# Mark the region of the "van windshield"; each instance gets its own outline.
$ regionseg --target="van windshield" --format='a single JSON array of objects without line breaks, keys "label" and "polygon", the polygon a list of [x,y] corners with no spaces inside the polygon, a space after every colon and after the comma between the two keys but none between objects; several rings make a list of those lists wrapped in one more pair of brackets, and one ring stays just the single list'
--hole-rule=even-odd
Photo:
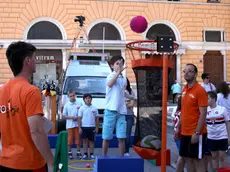
[{"label": "van windshield", "polygon": [[70,90],[75,91],[77,96],[83,96],[84,94],[89,93],[93,96],[96,97],[105,97],[106,87],[106,77],[95,77],[89,76],[91,77],[83,76],[80,77],[76,76],[72,76],[67,78],[64,87],[63,94],[67,94],[68,90]]}]

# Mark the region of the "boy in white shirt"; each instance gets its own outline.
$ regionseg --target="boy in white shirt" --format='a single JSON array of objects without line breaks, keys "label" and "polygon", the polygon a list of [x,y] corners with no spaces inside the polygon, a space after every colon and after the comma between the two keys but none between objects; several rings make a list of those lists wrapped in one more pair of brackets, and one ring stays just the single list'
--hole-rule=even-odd
[{"label": "boy in white shirt", "polygon": [[92,105],[92,96],[89,94],[85,94],[83,97],[83,99],[85,103],[85,105],[81,106],[79,110],[78,118],[79,128],[79,132],[83,141],[83,146],[84,154],[82,158],[83,160],[87,160],[88,158],[88,141],[89,139],[90,153],[90,160],[95,159],[94,153],[94,149],[95,133],[98,133],[99,121],[97,108]]},{"label": "boy in white shirt", "polygon": [[65,104],[63,112],[63,118],[66,119],[66,127],[68,134],[68,155],[70,159],[73,159],[73,155],[71,149],[71,148],[73,144],[73,138],[74,140],[74,144],[78,145],[77,146],[77,158],[81,158],[82,156],[80,150],[80,137],[78,129],[78,122],[77,124],[78,116],[78,112],[80,108],[81,104],[76,101],[76,95],[74,91],[70,90],[68,92],[69,101]]},{"label": "boy in white shirt", "polygon": [[217,95],[215,92],[211,91],[209,92],[208,93],[208,106],[209,104],[207,111],[206,121],[208,133],[208,147],[211,152],[212,156],[212,161],[214,169],[215,168],[219,168],[226,167],[225,161],[226,159],[226,151],[228,148],[228,144],[230,144],[230,122],[229,124],[230,119],[228,114],[225,108],[221,106],[217,105],[216,106]]},{"label": "boy in white shirt", "polygon": [[103,143],[102,147],[104,156],[107,156],[109,142],[113,137],[113,133],[115,126],[116,128],[116,135],[118,139],[119,145],[119,155],[124,156],[125,147],[126,131],[126,120],[125,116],[127,113],[124,91],[125,91],[127,82],[125,77],[122,75],[122,71],[125,69],[124,64],[124,60],[122,56],[118,55],[119,56],[113,56],[110,61],[110,66],[112,70],[112,74],[111,72],[107,77],[106,93],[105,108],[103,122],[103,126],[102,133]]}]

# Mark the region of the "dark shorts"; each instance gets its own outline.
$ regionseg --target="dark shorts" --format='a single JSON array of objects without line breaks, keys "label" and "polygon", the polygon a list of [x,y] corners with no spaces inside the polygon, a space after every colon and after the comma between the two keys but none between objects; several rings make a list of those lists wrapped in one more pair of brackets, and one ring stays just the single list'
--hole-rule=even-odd
[{"label": "dark shorts", "polygon": [[205,151],[205,145],[207,138],[207,134],[204,134],[199,136],[199,140],[198,143],[194,144],[191,144],[191,136],[187,136],[181,135],[180,148],[180,153],[179,151],[180,156],[185,157],[191,158],[202,159],[204,155]]},{"label": "dark shorts", "polygon": [[[208,156],[211,156],[211,152],[208,146],[208,140],[206,136],[206,139],[204,143],[204,155],[208,155]],[[207,136],[207,135],[206,135]]]},{"label": "dark shorts", "polygon": [[46,165],[40,169],[36,170],[21,170],[13,169],[1,166],[0,167],[0,172],[48,172],[48,166]]},{"label": "dark shorts", "polygon": [[88,139],[90,141],[95,141],[95,127],[82,127],[82,133],[81,138],[84,139]]},{"label": "dark shorts", "polygon": [[210,151],[224,151],[228,150],[228,139],[215,140],[209,139],[208,140],[208,147]]}]

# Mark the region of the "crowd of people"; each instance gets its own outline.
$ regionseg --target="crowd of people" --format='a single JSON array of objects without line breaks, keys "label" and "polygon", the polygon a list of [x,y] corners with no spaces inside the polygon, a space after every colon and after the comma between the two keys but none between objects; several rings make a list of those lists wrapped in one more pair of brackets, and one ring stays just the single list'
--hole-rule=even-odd
[{"label": "crowd of people", "polygon": [[226,167],[226,151],[229,149],[230,141],[230,91],[228,84],[224,81],[219,83],[216,88],[210,81],[210,75],[207,73],[203,73],[202,76],[203,83],[199,84],[196,79],[198,74],[198,68],[193,64],[186,64],[184,71],[184,78],[187,83],[183,89],[181,94],[177,94],[177,102],[178,104],[174,120],[174,127],[175,135],[174,139],[178,149],[179,153],[176,170],[178,172],[183,172],[186,166],[188,172],[201,172],[212,171],[217,168]]},{"label": "crowd of people", "polygon": [[[36,58],[35,54],[36,50],[35,46],[29,43],[19,41],[9,45],[6,52],[8,63],[15,77],[11,79],[0,88],[0,104],[1,108],[0,125],[0,129],[2,145],[2,149],[0,153],[0,171],[6,171],[15,172],[19,171],[42,172],[53,171],[54,161],[54,157],[49,145],[48,137],[47,136],[48,132],[45,125],[45,121],[42,105],[42,98],[40,89],[30,83],[30,78],[36,71]],[[110,62],[110,66],[113,71],[107,76],[106,97],[104,120],[102,130],[103,146],[103,155],[107,155],[109,143],[113,136],[113,132],[116,127],[116,133],[119,143],[119,153],[123,156],[129,156],[130,135],[134,121],[134,116],[133,109],[135,96],[133,91],[127,78],[121,74],[124,69],[124,60],[122,56],[113,56]],[[92,105],[92,95],[88,94],[83,95],[83,103],[78,103],[75,92],[69,89],[68,93],[69,101],[64,105],[63,116],[66,120],[66,128],[68,132],[68,154],[70,159],[74,158],[71,148],[73,144],[77,144],[77,158],[84,159],[94,159],[94,147],[95,135],[98,131],[99,126],[98,111],[96,107]],[[81,153],[81,147],[83,141],[83,157]],[[88,142],[89,144],[89,155],[88,152]]]},{"label": "crowd of people", "polygon": [[[36,48],[31,44],[19,41],[10,45],[7,50],[6,54],[9,65],[13,73],[14,77],[0,88],[0,104],[1,108],[0,125],[3,150],[2,148],[0,159],[0,171],[10,171],[14,172],[23,170],[41,172],[45,172],[54,165],[54,158],[49,145],[46,128],[44,124],[41,93],[39,89],[29,83],[31,76],[36,70],[36,59],[35,54]],[[179,158],[177,162],[177,171],[182,172],[185,166],[189,172],[204,172],[210,169],[226,166],[226,152],[230,143],[230,91],[227,83],[224,81],[218,84],[217,88],[209,81],[210,75],[206,73],[202,74],[203,83],[199,84],[196,79],[198,74],[198,68],[193,64],[186,64],[184,71],[184,78],[187,83],[183,89],[181,95],[178,91],[180,88],[177,82],[172,88],[175,99],[177,97],[178,106],[175,116],[175,141],[179,151]],[[116,136],[118,139],[119,154],[122,156],[129,156],[130,137],[134,120],[133,108],[135,103],[135,95],[130,86],[129,80],[121,73],[125,70],[123,56],[113,56],[110,61],[111,72],[106,79],[106,93],[104,117],[102,132],[102,154],[107,157],[108,151],[109,143],[113,136],[114,129],[116,129]],[[89,94],[83,95],[83,103],[78,103],[75,92],[69,89],[68,93],[69,101],[64,105],[63,116],[66,120],[66,128],[68,132],[68,153],[70,160],[74,157],[71,149],[73,144],[77,144],[77,158],[84,159],[94,159],[94,149],[95,135],[98,131],[99,126],[98,111],[96,107],[92,105],[92,101],[93,97]],[[81,146],[83,140],[83,157],[81,153]],[[88,143],[89,145],[89,154],[88,151]]]},{"label": "crowd of people", "polygon": [[[122,155],[129,156],[130,139],[132,127],[134,122],[134,115],[133,111],[135,95],[133,91],[130,86],[130,83],[128,79],[121,74],[124,69],[124,60],[122,56],[115,56],[110,59],[110,64],[112,71],[107,78],[106,94],[102,133],[103,143],[102,147],[103,151],[103,155],[107,155],[108,151],[109,143],[113,136],[114,129],[116,128],[116,137],[118,138],[119,146],[119,154]],[[73,158],[73,154],[71,150],[73,144],[77,144],[77,151],[76,158],[85,160],[88,159],[95,159],[94,151],[94,147],[95,135],[99,129],[99,124],[98,111],[96,107],[92,105],[92,96],[88,94],[83,95],[84,104],[78,103],[76,99],[76,95],[71,89],[68,92],[69,101],[65,104],[63,112],[63,116],[66,121],[66,128],[68,132],[68,150],[69,158],[72,159]],[[81,138],[83,141],[83,157],[80,150],[81,146]],[[88,155],[88,140],[90,148]]]}]

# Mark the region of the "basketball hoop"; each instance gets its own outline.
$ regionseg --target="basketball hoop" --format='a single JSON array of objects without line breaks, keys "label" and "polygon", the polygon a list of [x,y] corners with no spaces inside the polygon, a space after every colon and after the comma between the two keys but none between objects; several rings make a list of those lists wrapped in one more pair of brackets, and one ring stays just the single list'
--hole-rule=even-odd
[{"label": "basketball hoop", "polygon": [[[177,51],[179,47],[178,43],[173,42],[173,38],[161,37],[157,37],[161,40],[141,40],[128,43],[126,46],[130,53],[131,60],[133,70],[135,74],[137,87],[137,120],[135,133],[135,137],[133,145],[134,150],[138,155],[144,159],[156,159],[160,153],[161,154],[162,172],[165,172],[166,166],[166,145],[167,135],[166,137],[167,129],[167,97],[169,68],[173,68],[173,56]],[[142,143],[144,138],[148,137],[153,136],[160,139],[161,149],[157,149],[155,145],[151,147],[145,147]],[[154,129],[153,131],[152,126]]]},{"label": "basketball hoop", "polygon": [[[140,59],[146,58],[141,56],[148,54],[149,54],[151,58],[154,55],[161,55],[165,53],[157,52],[157,41],[155,40],[140,40],[138,41],[131,42],[126,45],[126,48],[130,50],[129,51],[131,54],[133,60],[142,58]],[[167,53],[170,55],[169,58],[172,57],[173,54],[177,54],[176,53],[179,47],[179,44],[174,42],[173,46],[174,48],[174,52],[172,53]],[[134,55],[135,54],[136,56],[137,52],[139,52],[140,58],[135,58]]]}]

